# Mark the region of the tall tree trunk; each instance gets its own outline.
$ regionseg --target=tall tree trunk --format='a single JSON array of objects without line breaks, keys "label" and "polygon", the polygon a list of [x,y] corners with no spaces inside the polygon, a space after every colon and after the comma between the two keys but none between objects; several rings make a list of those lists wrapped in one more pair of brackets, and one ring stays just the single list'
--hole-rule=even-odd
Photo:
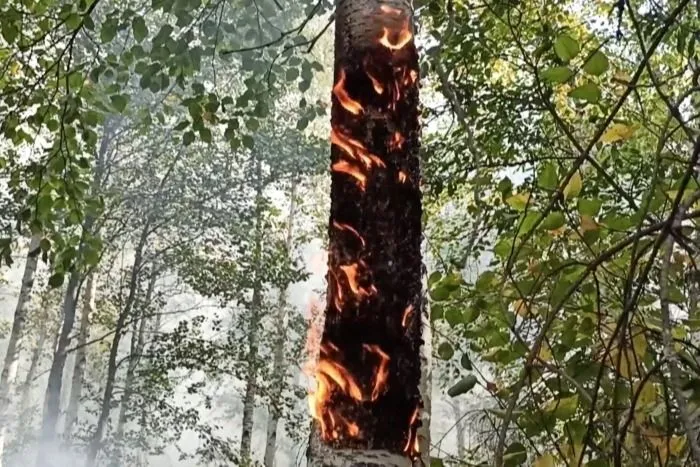
[{"label": "tall tree trunk", "polygon": [[[58,452],[58,446],[56,442],[56,430],[59,416],[65,363],[67,356],[66,352],[70,343],[74,325],[79,293],[84,277],[81,265],[77,265],[71,272],[64,296],[62,312],[63,316],[63,322],[55,349],[46,389],[39,450],[37,458],[37,467],[50,467],[50,461]],[[97,153],[91,189],[91,193],[95,196],[101,193],[102,188],[106,154],[117,126],[108,117],[104,124],[103,136]],[[83,224],[83,235],[77,257],[82,258],[86,247],[85,240],[86,236],[92,235],[96,220],[94,215],[87,215]]]},{"label": "tall tree trunk", "polygon": [[464,425],[463,414],[459,404],[455,401],[451,401],[450,403],[453,413],[456,432],[456,436],[457,454],[459,459],[465,459],[466,455],[466,445],[465,447],[466,439]]},{"label": "tall tree trunk", "polygon": [[426,459],[429,382],[428,356],[423,351],[424,315],[421,216],[418,104],[418,55],[413,39],[413,13],[409,0],[358,0],[336,2],[335,74],[331,118],[332,133],[331,168],[332,172],[329,253],[328,294],[313,404],[314,426],[308,448],[309,466],[408,466]]},{"label": "tall tree trunk", "polygon": [[22,348],[31,295],[39,259],[41,235],[37,233],[32,236],[29,246],[19,294],[14,314],[12,327],[0,378],[0,464],[1,466],[6,433],[10,420],[9,412],[11,405],[11,399],[14,394],[20,355]]},{"label": "tall tree trunk", "polygon": [[119,467],[121,464],[121,458],[123,450],[122,442],[123,440],[130,399],[133,393],[133,387],[137,366],[143,352],[145,342],[146,328],[148,321],[148,317],[145,313],[152,299],[154,289],[157,278],[157,271],[154,269],[151,274],[144,299],[138,311],[138,316],[134,317],[133,321],[130,352],[128,359],[128,365],[124,385],[124,389],[121,401],[115,436],[115,453],[114,466]]},{"label": "tall tree trunk", "polygon": [[89,335],[90,316],[95,312],[95,296],[97,283],[96,276],[97,272],[93,271],[88,275],[84,297],[78,339],[76,343],[75,361],[73,371],[70,390],[70,394],[65,416],[64,435],[70,437],[77,418],[83,383],[87,354],[87,349],[86,345]]},{"label": "tall tree trunk", "polygon": [[[274,467],[274,463],[277,441],[277,432],[281,411],[281,396],[284,389],[287,370],[284,358],[284,348],[287,336],[287,283],[280,288],[280,293],[275,321],[278,327],[278,335],[276,339],[273,358],[273,378],[280,378],[272,383],[272,393],[270,397],[271,403],[269,411],[270,413],[267,426],[264,462],[264,467]],[[285,246],[288,258],[291,260],[293,245],[293,235],[294,217],[296,213],[296,191],[298,180],[293,180],[291,188],[289,218]]]},{"label": "tall tree trunk", "polygon": [[261,316],[262,296],[262,282],[261,278],[262,262],[262,245],[263,187],[261,160],[257,158],[255,162],[256,166],[256,204],[255,239],[253,264],[255,277],[253,286],[248,334],[247,374],[246,387],[243,403],[243,414],[241,435],[240,452],[241,466],[247,466],[251,464],[251,449],[254,421],[255,398],[257,393],[258,357],[258,329]]},{"label": "tall tree trunk", "polygon": [[139,275],[143,265],[143,255],[149,231],[149,222],[144,227],[136,249],[134,261],[130,275],[128,295],[123,307],[118,316],[109,355],[105,386],[95,430],[89,442],[85,465],[87,467],[92,467],[95,463],[96,459],[101,447],[102,437],[110,412],[117,369],[117,359],[120,341],[125,330],[126,320],[130,316],[136,297]]},{"label": "tall tree trunk", "polygon": [[31,430],[33,417],[28,413],[31,406],[31,394],[34,381],[37,375],[38,368],[49,334],[49,328],[48,324],[44,324],[40,329],[36,344],[34,348],[27,373],[21,391],[18,415],[18,421],[17,438],[24,444],[28,434]]}]

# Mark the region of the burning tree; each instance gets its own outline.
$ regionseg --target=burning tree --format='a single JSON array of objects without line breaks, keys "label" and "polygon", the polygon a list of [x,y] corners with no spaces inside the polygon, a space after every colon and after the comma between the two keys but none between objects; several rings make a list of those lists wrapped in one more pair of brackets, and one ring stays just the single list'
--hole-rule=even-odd
[{"label": "burning tree", "polygon": [[407,0],[347,0],[338,2],[336,13],[335,80],[332,95],[331,167],[332,177],[329,231],[328,295],[319,355],[315,371],[316,387],[310,398],[311,411],[315,421],[309,448],[309,465],[362,465],[403,466],[413,464],[426,449],[427,435],[418,436],[427,429],[419,386],[421,382],[422,308],[421,210],[418,105],[418,57],[413,38],[412,9]]}]

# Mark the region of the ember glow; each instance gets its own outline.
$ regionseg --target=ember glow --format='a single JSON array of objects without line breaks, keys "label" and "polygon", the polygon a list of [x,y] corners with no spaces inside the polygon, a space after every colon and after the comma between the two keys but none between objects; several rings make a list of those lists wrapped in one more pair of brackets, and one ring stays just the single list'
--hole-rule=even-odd
[{"label": "ember glow", "polygon": [[[420,172],[417,159],[418,115],[416,109],[418,93],[417,51],[414,44],[409,12],[386,4],[377,8],[380,21],[371,47],[360,48],[358,54],[336,61],[336,81],[332,90],[331,144],[332,202],[329,235],[327,307],[318,360],[314,373],[316,386],[310,391],[310,412],[317,422],[321,440],[336,447],[386,449],[415,459],[419,455],[417,429],[421,425],[420,364],[417,358],[421,340],[421,320],[415,318],[420,307],[420,255],[407,254],[403,251],[420,251],[420,223],[409,219],[420,219]],[[342,25],[339,31],[337,22],[336,33],[343,37]]]}]

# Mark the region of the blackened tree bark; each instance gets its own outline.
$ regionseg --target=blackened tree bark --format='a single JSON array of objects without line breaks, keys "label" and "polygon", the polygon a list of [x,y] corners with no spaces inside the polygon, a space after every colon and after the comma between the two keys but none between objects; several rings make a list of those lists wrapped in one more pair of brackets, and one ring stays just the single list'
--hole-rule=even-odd
[{"label": "blackened tree bark", "polygon": [[317,376],[314,416],[317,420],[310,439],[308,457],[310,466],[406,466],[424,463],[427,449],[427,421],[420,386],[427,387],[428,368],[422,367],[423,321],[424,315],[419,148],[418,95],[418,58],[413,39],[412,7],[408,0],[338,0],[335,24],[335,82],[331,114],[332,136],[331,165],[332,174],[329,249],[328,297]]}]

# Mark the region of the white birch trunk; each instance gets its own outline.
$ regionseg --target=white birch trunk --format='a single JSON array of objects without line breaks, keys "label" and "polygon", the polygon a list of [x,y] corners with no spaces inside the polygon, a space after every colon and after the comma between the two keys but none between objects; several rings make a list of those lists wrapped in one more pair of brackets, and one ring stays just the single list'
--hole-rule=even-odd
[{"label": "white birch trunk", "polygon": [[31,237],[19,295],[14,314],[13,323],[0,379],[0,465],[1,467],[6,434],[9,423],[9,410],[12,404],[11,398],[15,391],[20,355],[22,348],[31,295],[39,259],[41,235],[37,233]]},{"label": "white birch trunk", "polygon": [[86,345],[89,335],[90,316],[95,312],[95,298],[97,282],[96,277],[96,272],[91,272],[87,279],[86,288],[83,300],[83,304],[78,339],[76,343],[75,362],[72,376],[70,394],[65,416],[64,435],[70,437],[72,432],[73,426],[77,419],[80,399],[82,391],[83,382],[87,353]]},{"label": "white birch trunk", "polygon": [[[284,359],[284,347],[286,342],[288,321],[287,310],[287,291],[285,286],[280,292],[275,323],[279,326],[277,339],[275,345],[273,360],[273,376],[279,379],[273,387],[274,392],[271,396],[270,414],[267,426],[264,462],[264,467],[274,467],[277,442],[277,433],[281,412],[279,400],[284,388],[287,372],[287,368]],[[291,260],[293,244],[293,230],[296,205],[296,196],[297,180],[292,182],[290,198],[290,207],[287,234],[285,244],[288,256]]]}]

